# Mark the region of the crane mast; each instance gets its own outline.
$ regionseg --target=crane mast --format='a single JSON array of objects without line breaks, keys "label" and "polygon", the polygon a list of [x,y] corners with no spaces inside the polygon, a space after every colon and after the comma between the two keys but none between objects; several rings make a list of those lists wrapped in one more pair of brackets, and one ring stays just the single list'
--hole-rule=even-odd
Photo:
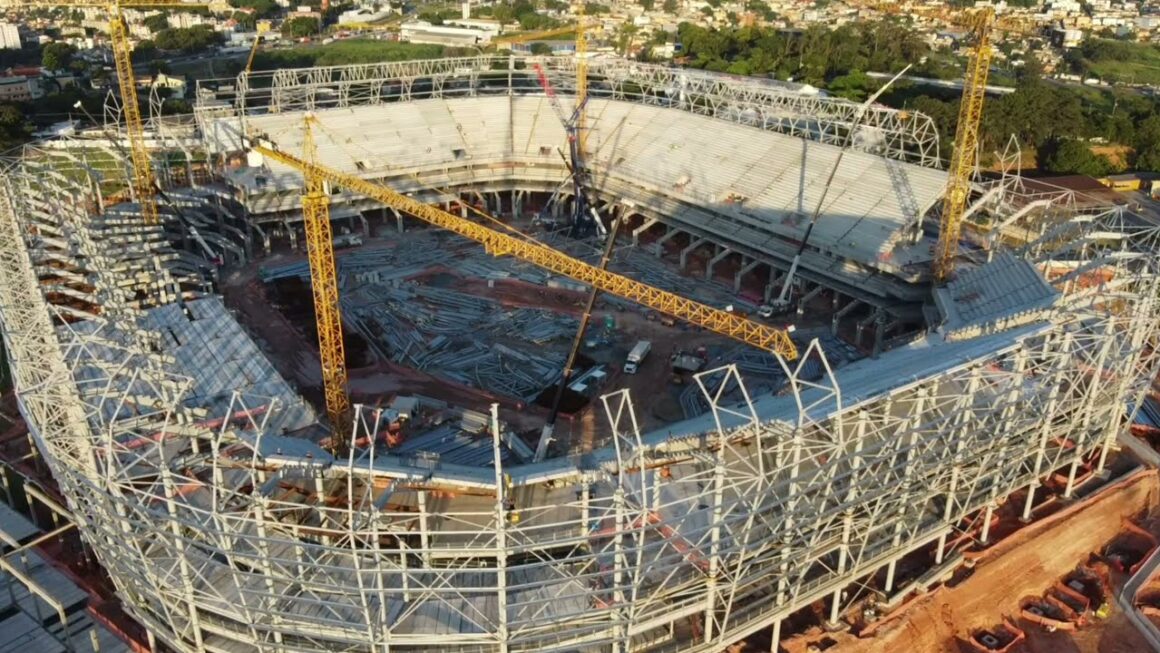
[{"label": "crane mast", "polygon": [[143,220],[148,226],[160,223],[154,192],[155,180],[151,159],[144,140],[144,127],[136,94],[136,82],[132,71],[131,54],[132,50],[129,39],[128,27],[125,23],[120,5],[113,5],[110,23],[110,33],[114,60],[121,94],[133,171],[133,186]]},{"label": "crane mast", "polygon": [[26,0],[15,4],[19,6],[87,8],[105,9],[110,16],[109,31],[114,61],[126,124],[126,132],[132,166],[132,186],[139,205],[142,219],[146,225],[154,225],[160,222],[155,195],[156,179],[153,171],[151,157],[145,144],[144,125],[139,106],[131,58],[132,49],[129,31],[122,12],[124,8],[196,8],[208,6],[200,2],[185,2],[181,0]]},{"label": "crane mast", "polygon": [[568,277],[690,323],[792,360],[798,357],[797,348],[787,332],[749,320],[733,313],[711,307],[586,263],[539,243],[518,238],[486,227],[401,194],[389,188],[319,164],[311,163],[265,144],[254,144],[252,150],[272,160],[374,200],[409,214],[428,223],[482,244],[487,252],[494,256],[510,255],[555,273]]},{"label": "crane mast", "polygon": [[325,177],[317,173],[316,160],[317,151],[313,128],[318,120],[311,114],[307,114],[304,125],[305,131],[303,144],[304,160],[312,165],[302,169],[305,185],[302,206],[321,364],[325,404],[332,428],[331,449],[337,456],[346,453],[352,425],[348,390],[348,381],[332,234],[329,212],[329,200]]},{"label": "crane mast", "polygon": [[984,8],[973,15],[971,22],[976,41],[970,51],[959,112],[955,142],[948,173],[948,183],[944,199],[938,244],[936,248],[933,269],[935,283],[946,283],[953,275],[963,215],[970,192],[970,179],[975,163],[988,72],[993,53],[990,39],[994,18],[994,9]]}]

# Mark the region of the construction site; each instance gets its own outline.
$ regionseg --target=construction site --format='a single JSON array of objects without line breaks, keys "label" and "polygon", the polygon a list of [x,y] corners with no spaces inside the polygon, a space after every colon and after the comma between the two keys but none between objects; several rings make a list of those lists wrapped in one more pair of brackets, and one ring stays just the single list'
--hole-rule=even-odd
[{"label": "construction site", "polygon": [[[32,526],[0,513],[0,567],[59,610],[60,650],[93,650],[112,631],[134,651],[627,651],[1140,651],[1159,646],[1160,404],[1156,404],[1160,221],[1009,170],[982,177],[974,168],[991,16],[978,22],[955,144],[941,143],[925,115],[802,93],[781,83],[585,55],[581,28],[576,57],[482,56],[249,73],[199,84],[194,115],[178,121],[140,114],[126,54],[119,107],[83,134],[29,145],[0,175],[0,326],[15,391],[0,404],[20,419],[0,435],[4,500],[32,511]],[[97,628],[75,645],[71,610],[7,561],[36,550],[98,600],[84,608]],[[38,632],[1,613],[0,631]]]}]

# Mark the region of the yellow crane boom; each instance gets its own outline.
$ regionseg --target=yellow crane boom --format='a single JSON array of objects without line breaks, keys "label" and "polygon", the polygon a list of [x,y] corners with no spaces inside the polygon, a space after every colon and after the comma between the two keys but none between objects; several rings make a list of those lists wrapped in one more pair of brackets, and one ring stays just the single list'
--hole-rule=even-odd
[{"label": "yellow crane boom", "polygon": [[156,224],[160,221],[155,198],[155,178],[150,155],[145,144],[144,127],[136,92],[136,81],[132,71],[131,54],[132,50],[129,32],[122,13],[123,8],[198,8],[208,6],[203,2],[185,2],[181,0],[22,0],[14,5],[22,7],[57,7],[106,9],[110,16],[109,33],[126,124],[126,129],[133,172],[132,185],[141,208],[142,219],[147,224]]},{"label": "yellow crane boom", "polygon": [[970,178],[974,167],[988,73],[993,54],[990,38],[994,17],[994,9],[986,8],[973,14],[970,22],[976,41],[970,50],[959,113],[955,142],[948,173],[948,184],[944,198],[939,238],[934,259],[934,275],[936,283],[945,283],[953,274],[958,249],[962,218],[970,192]]},{"label": "yellow crane boom", "polygon": [[300,171],[306,176],[323,180],[412,215],[431,224],[483,244],[487,252],[494,256],[510,255],[548,270],[590,285],[690,323],[793,360],[799,356],[796,347],[786,331],[754,322],[734,313],[713,308],[575,259],[547,246],[496,231],[408,197],[386,187],[331,168],[312,163],[265,145],[254,145],[253,150],[269,158]]},{"label": "yellow crane boom", "polygon": [[255,59],[256,53],[262,41],[262,37],[269,29],[268,23],[263,22],[256,25],[256,35],[243,72],[248,75],[251,71]]},{"label": "yellow crane boom", "polygon": [[329,196],[327,192],[325,176],[318,174],[315,163],[317,150],[313,136],[313,128],[317,119],[309,113],[305,119],[304,160],[311,163],[304,170],[305,185],[302,206],[318,338],[325,404],[332,428],[331,449],[337,455],[346,454],[352,423],[348,390],[348,374],[346,364],[335,260],[333,250],[333,238],[329,215]]}]

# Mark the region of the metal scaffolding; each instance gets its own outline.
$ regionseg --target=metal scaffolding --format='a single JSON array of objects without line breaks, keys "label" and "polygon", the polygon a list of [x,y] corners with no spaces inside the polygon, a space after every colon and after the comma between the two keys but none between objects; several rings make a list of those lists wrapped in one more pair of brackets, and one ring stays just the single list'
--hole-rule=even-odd
[{"label": "metal scaffolding", "polygon": [[[1070,497],[1086,467],[1101,471],[1126,416],[1157,371],[1160,227],[1117,208],[1038,221],[1020,246],[994,245],[1035,267],[1058,293],[1054,305],[1016,323],[996,317],[968,337],[944,338],[938,333],[834,371],[815,342],[794,362],[779,360],[788,383],[778,395],[751,396],[735,366],[696,376],[709,413],[656,432],[640,432],[634,399],[626,390],[606,395],[601,402],[615,434],[611,445],[585,456],[506,466],[499,455],[499,429],[493,424],[494,466],[474,469],[391,452],[379,437],[389,419],[384,408],[355,407],[352,447],[339,459],[313,442],[283,432],[294,399],[233,380],[208,388],[174,351],[174,338],[193,348],[213,348],[216,324],[190,306],[143,306],[122,290],[139,257],[110,248],[93,229],[92,186],[49,175],[29,161],[6,171],[0,190],[0,270],[0,326],[11,358],[21,411],[87,539],[132,614],[169,647],[182,651],[711,651],[767,627],[815,601],[825,600],[835,621],[850,601],[843,590],[884,570],[886,594],[895,589],[899,559],[931,544],[941,564],[963,519],[990,512],[1015,490],[1029,490],[1028,510],[1042,479],[1060,473]],[[55,251],[85,279],[86,311],[43,283],[61,267],[44,258],[45,234],[52,225]]]}]

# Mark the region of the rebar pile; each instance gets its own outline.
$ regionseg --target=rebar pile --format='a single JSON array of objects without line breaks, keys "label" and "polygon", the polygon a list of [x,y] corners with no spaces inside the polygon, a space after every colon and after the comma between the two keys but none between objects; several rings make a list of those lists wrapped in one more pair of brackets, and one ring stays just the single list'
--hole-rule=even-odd
[{"label": "rebar pile", "polygon": [[[453,284],[434,279],[423,285],[409,280],[445,263],[457,276],[491,279],[512,279],[542,285],[553,277],[531,266],[488,256],[477,249],[449,247],[436,235],[418,231],[396,247],[375,247],[338,253],[342,292],[341,305],[346,328],[361,333],[377,356],[456,382],[511,397],[530,400],[558,378],[565,358],[564,348],[577,329],[578,319],[536,308],[507,308],[490,298],[455,290]],[[263,281],[292,277],[309,280],[309,266],[302,262],[260,270]]]}]

